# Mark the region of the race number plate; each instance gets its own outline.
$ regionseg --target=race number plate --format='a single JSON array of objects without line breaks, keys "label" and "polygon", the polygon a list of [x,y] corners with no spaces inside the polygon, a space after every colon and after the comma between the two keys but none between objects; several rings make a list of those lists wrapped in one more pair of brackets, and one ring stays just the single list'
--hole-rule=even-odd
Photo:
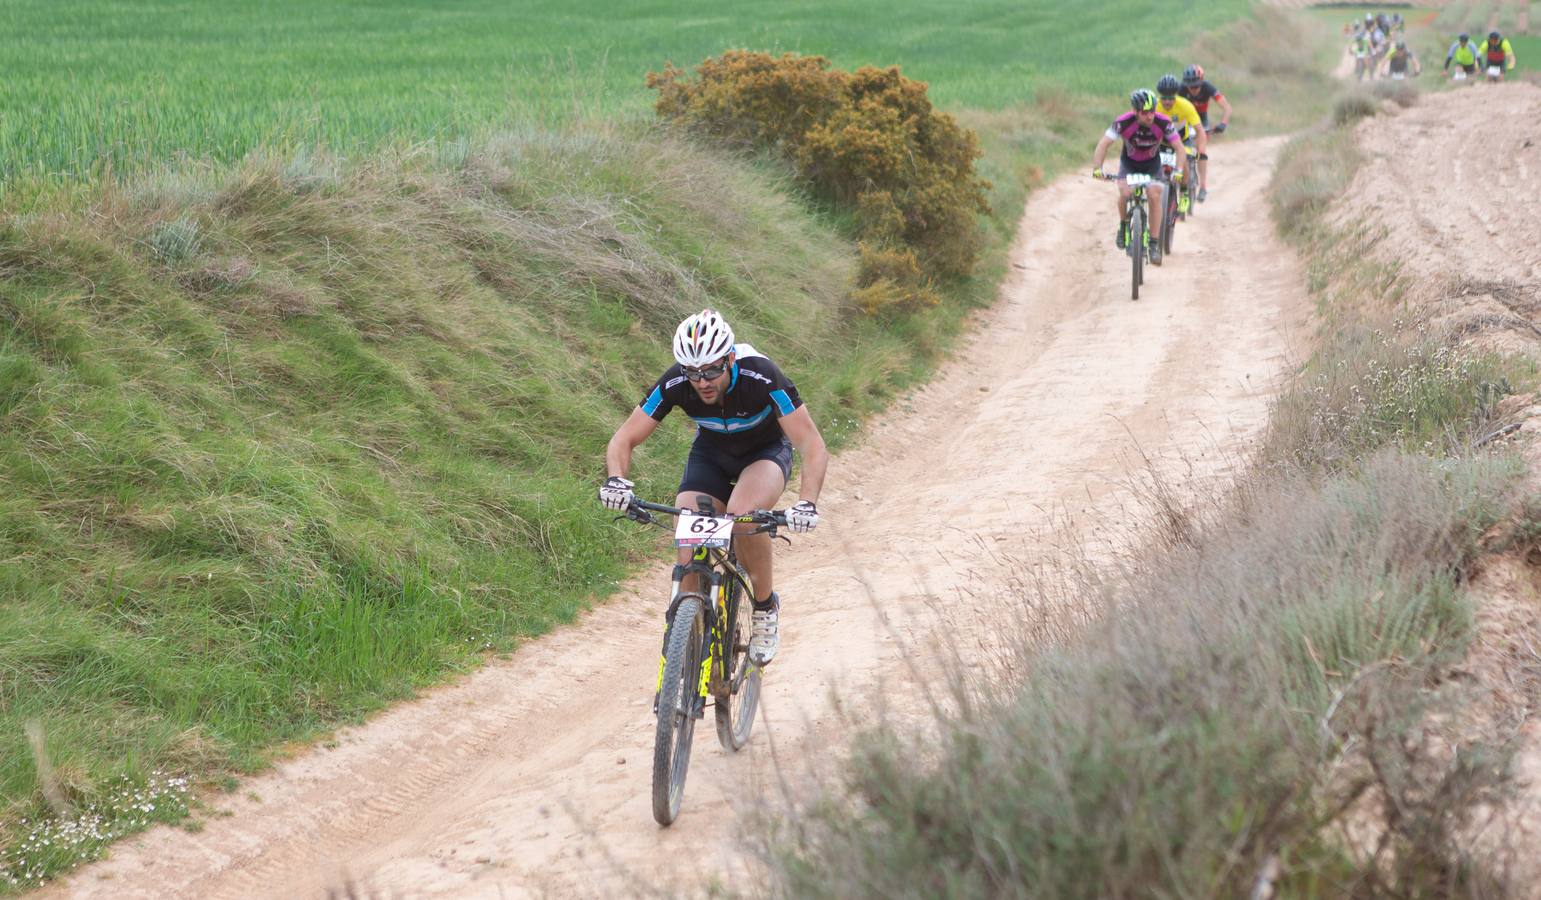
[{"label": "race number plate", "polygon": [[1503,70],[1498,66],[1488,66],[1486,72],[1488,76],[1494,78],[1501,76]]},{"label": "race number plate", "polygon": [[733,518],[693,515],[688,514],[677,517],[675,537],[676,545],[680,547],[692,547],[727,548],[731,540],[733,524]]},{"label": "race number plate", "polygon": [[1160,156],[1162,165],[1169,167],[1175,167],[1176,163],[1176,156],[1175,151],[1161,151]]},{"label": "race number plate", "polygon": [[1146,185],[1150,184],[1153,180],[1151,176],[1143,174],[1129,174],[1126,178],[1126,183],[1132,187]]}]

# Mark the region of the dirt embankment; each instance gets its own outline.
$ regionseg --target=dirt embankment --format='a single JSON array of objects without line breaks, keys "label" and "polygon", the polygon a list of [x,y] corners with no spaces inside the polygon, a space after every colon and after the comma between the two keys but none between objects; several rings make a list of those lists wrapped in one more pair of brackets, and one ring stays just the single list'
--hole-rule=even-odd
[{"label": "dirt embankment", "polygon": [[[1407,291],[1387,303],[1402,316],[1451,330],[1466,346],[1541,360],[1541,162],[1541,90],[1529,84],[1478,85],[1426,96],[1412,108],[1371,118],[1358,125],[1356,138],[1365,160],[1333,216],[1336,227],[1366,237],[1365,263],[1400,268]],[[1467,728],[1487,739],[1514,739],[1519,750],[1514,769],[1521,788],[1484,839],[1512,847],[1515,882],[1541,889],[1541,737],[1536,697],[1541,697],[1541,543],[1525,543],[1487,558],[1469,586],[1478,597],[1477,639],[1461,672],[1474,678],[1483,699]],[[1506,399],[1500,408],[1514,432],[1494,439],[1512,442],[1528,462],[1527,494],[1541,497],[1541,396],[1523,395]]]},{"label": "dirt embankment", "polygon": [[1339,227],[1363,225],[1384,233],[1371,253],[1375,259],[1395,263],[1412,276],[1415,286],[1404,301],[1412,312],[1457,330],[1481,347],[1541,356],[1541,205],[1536,198],[1541,186],[1541,90],[1525,84],[1475,86],[1428,96],[1406,111],[1366,119],[1357,129],[1358,143],[1366,158],[1334,218]]},{"label": "dirt embankment", "polygon": [[999,302],[959,346],[958,360],[880,420],[863,446],[837,459],[821,507],[827,518],[816,534],[778,552],[784,635],[780,656],[768,673],[760,720],[748,749],[730,757],[699,729],[680,821],[660,830],[650,816],[651,698],[662,618],[666,568],[646,572],[613,602],[455,685],[401,706],[215,801],[219,809],[197,834],[164,827],[132,840],[43,895],[91,897],[307,897],[343,886],[367,896],[611,895],[682,874],[681,859],[699,874],[730,877],[748,863],[734,830],[736,814],[778,797],[783,778],[837,757],[847,731],[835,705],[883,703],[897,715],[924,714],[925,702],[913,679],[941,651],[926,639],[935,604],[986,604],[990,585],[1012,578],[1015,561],[1041,559],[1075,522],[1108,518],[1127,502],[1130,473],[1150,464],[1188,478],[1225,478],[1263,422],[1279,380],[1308,334],[1309,305],[1295,258],[1274,238],[1263,195],[1280,141],[1216,142],[1210,200],[1177,234],[1175,254],[1150,274],[1139,303],[1127,300],[1128,260],[1113,247],[1112,189],[1089,179],[1066,178],[1037,193],[1025,213],[1013,274]]}]

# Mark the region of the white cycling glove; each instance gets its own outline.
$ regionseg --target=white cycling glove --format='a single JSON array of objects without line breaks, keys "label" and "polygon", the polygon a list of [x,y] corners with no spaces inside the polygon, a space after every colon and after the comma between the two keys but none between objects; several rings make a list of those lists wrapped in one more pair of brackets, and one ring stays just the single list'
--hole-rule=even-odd
[{"label": "white cycling glove", "polygon": [[787,513],[788,526],[793,533],[805,533],[813,530],[817,527],[819,516],[815,504],[808,500],[800,500],[789,509]]},{"label": "white cycling glove", "polygon": [[600,501],[605,508],[616,511],[624,511],[629,507],[635,496],[633,491],[634,483],[624,478],[617,476],[610,476],[599,489],[598,495]]}]

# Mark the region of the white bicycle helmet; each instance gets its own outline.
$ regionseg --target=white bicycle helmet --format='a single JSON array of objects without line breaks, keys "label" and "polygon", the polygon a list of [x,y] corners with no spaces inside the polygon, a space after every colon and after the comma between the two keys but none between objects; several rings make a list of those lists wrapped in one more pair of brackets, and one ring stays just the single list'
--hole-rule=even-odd
[{"label": "white bicycle helmet", "polygon": [[683,366],[700,367],[724,357],[734,348],[735,342],[733,331],[719,312],[712,309],[705,309],[684,319],[677,328],[673,343],[674,358]]}]

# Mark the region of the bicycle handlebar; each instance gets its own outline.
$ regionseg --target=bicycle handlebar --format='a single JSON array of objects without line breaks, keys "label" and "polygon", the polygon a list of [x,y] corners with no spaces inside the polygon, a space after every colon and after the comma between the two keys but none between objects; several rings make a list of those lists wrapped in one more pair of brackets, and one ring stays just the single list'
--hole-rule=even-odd
[{"label": "bicycle handlebar", "polygon": [[[657,524],[661,527],[666,527],[653,516],[653,511],[677,516],[682,515],[702,515],[701,511],[654,503],[634,498],[626,511],[627,518],[648,524]],[[729,517],[736,523],[747,524],[757,524],[761,526],[748,533],[753,534],[767,532],[773,532],[779,527],[787,527],[786,510],[755,510],[748,513]]]}]

